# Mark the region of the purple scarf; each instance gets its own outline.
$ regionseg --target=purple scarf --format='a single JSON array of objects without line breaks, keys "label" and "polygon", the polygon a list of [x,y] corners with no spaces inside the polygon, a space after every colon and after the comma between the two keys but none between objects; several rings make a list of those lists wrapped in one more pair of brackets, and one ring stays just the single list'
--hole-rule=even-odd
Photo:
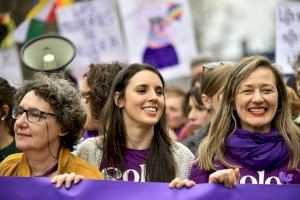
[{"label": "purple scarf", "polygon": [[272,169],[278,166],[288,159],[289,155],[288,149],[281,134],[278,130],[273,130],[267,133],[261,134],[248,131],[242,129],[237,127],[235,131],[228,136],[226,140],[226,145],[229,151],[234,157],[238,159],[240,163],[253,169],[257,170],[261,170]]}]

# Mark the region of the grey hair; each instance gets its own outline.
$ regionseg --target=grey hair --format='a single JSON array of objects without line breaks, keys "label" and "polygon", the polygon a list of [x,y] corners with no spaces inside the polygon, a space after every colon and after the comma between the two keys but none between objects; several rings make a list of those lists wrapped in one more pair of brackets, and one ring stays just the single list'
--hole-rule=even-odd
[{"label": "grey hair", "polygon": [[57,123],[64,129],[62,130],[68,134],[60,137],[60,141],[62,145],[71,150],[73,150],[73,147],[79,138],[82,129],[86,119],[86,114],[84,109],[81,104],[80,99],[81,98],[80,93],[76,86],[70,82],[61,74],[55,73],[48,75],[45,73],[38,72],[40,73],[36,73],[34,79],[26,81],[18,88],[15,96],[18,103],[20,103],[23,98],[28,92],[33,91],[35,92],[35,94],[41,97],[48,103],[54,111]]}]

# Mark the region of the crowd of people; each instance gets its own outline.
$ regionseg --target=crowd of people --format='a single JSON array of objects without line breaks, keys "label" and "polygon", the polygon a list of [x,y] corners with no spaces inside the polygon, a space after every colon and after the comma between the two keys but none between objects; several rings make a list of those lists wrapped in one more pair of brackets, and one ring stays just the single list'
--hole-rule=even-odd
[{"label": "crowd of people", "polygon": [[[84,75],[79,87],[60,73],[36,73],[33,79],[24,81],[17,89],[11,87],[5,79],[0,78],[0,160],[0,176],[49,177],[58,188],[65,183],[67,187],[84,179],[115,180],[141,182],[167,182],[171,188],[189,187],[201,183],[221,183],[230,188],[238,184],[256,184],[261,181],[265,184],[299,184],[300,135],[298,110],[299,97],[293,89],[287,86],[276,66],[263,56],[251,56],[243,58],[236,62],[221,62],[209,63],[193,62],[192,68],[195,72],[191,86],[188,92],[177,86],[167,86],[160,72],[153,66],[146,64],[124,64],[116,62],[105,64],[92,64]],[[264,180],[259,180],[262,173]],[[296,66],[300,64],[299,57]]]}]

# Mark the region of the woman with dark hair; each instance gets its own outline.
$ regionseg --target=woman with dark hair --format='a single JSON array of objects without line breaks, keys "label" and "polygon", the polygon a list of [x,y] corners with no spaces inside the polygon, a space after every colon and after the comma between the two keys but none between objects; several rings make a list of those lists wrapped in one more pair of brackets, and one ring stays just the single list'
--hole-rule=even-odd
[{"label": "woman with dark hair", "polygon": [[9,84],[6,80],[0,77],[0,162],[8,156],[8,155],[20,152],[16,147],[16,146],[13,135],[13,120],[11,117],[12,109],[14,105],[14,95],[15,89],[11,86]]},{"label": "woman with dark hair", "polygon": [[16,141],[16,146],[24,153],[14,154],[6,158],[0,165],[0,176],[20,176],[29,177],[27,176],[53,177],[54,175],[74,172],[85,177],[99,179],[103,178],[101,173],[95,168],[86,162],[71,154],[74,145],[78,138],[86,118],[84,110],[80,103],[80,95],[78,89],[63,77],[58,74],[47,75],[40,73],[33,80],[25,81],[17,91],[16,94],[17,105],[13,108],[12,117],[17,120],[14,125],[14,129]]},{"label": "woman with dark hair", "polygon": [[[132,64],[120,71],[114,80],[109,96],[103,109],[101,115],[100,129],[102,136],[87,139],[77,149],[75,154],[99,168],[107,180],[119,180],[141,182],[149,181],[158,182],[168,182],[172,180],[176,177],[187,178],[190,170],[190,164],[194,157],[192,153],[184,146],[180,143],[174,142],[169,138],[166,127],[165,97],[164,92],[165,86],[163,78],[156,68],[146,64]],[[67,174],[55,179],[60,183],[66,180],[70,183],[71,179],[67,178]]]}]

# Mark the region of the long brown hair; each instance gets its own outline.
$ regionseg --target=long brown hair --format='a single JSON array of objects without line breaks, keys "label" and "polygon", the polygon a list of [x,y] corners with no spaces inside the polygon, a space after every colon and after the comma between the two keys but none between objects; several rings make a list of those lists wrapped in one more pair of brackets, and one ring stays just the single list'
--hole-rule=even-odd
[{"label": "long brown hair", "polygon": [[[101,116],[100,131],[103,135],[103,147],[104,155],[103,159],[105,160],[104,167],[117,167],[125,171],[125,165],[123,156],[123,152],[126,147],[126,129],[122,114],[122,109],[117,106],[114,101],[114,96],[115,92],[120,92],[120,99],[125,98],[125,90],[131,78],[138,72],[146,70],[154,72],[160,79],[162,81],[163,87],[165,86],[163,78],[157,69],[147,64],[133,64],[121,70],[115,78],[105,105],[102,111]],[[176,175],[176,171],[175,162],[172,151],[172,142],[167,133],[166,124],[166,112],[164,108],[161,119],[154,126],[154,134],[148,156],[146,159],[146,181],[164,182],[168,182],[174,179]]]},{"label": "long brown hair", "polygon": [[238,167],[231,163],[225,158],[224,153],[226,151],[225,140],[228,135],[236,128],[236,120],[238,116],[234,114],[234,99],[238,89],[242,82],[256,69],[263,67],[271,70],[275,77],[276,81],[276,85],[278,92],[278,108],[276,114],[271,122],[274,128],[278,129],[284,138],[289,150],[289,163],[288,167],[291,169],[296,169],[299,162],[300,154],[300,150],[299,146],[300,142],[300,130],[292,121],[285,85],[278,70],[271,63],[267,58],[260,56],[251,56],[240,60],[233,69],[227,82],[224,88],[223,95],[222,104],[219,108],[209,130],[208,135],[199,148],[199,167],[200,167],[206,170],[216,170],[217,168],[214,162],[217,158],[225,167],[232,168]]}]

